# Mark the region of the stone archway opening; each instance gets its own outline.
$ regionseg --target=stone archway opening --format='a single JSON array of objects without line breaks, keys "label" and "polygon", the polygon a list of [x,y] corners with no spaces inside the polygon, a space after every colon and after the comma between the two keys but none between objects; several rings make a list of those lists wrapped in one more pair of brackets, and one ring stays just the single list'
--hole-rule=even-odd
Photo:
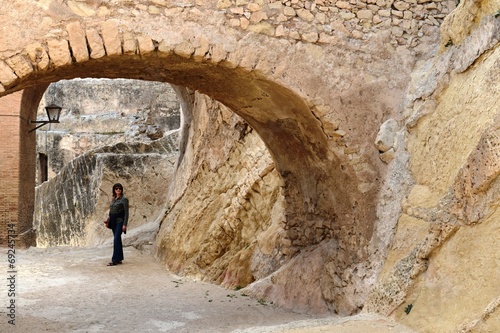
[{"label": "stone archway opening", "polygon": [[[257,72],[236,66],[228,62],[218,63],[196,61],[170,52],[156,53],[141,57],[126,55],[91,60],[72,66],[61,66],[44,73],[29,76],[7,88],[3,95],[24,88],[23,100],[32,102],[40,100],[41,94],[50,82],[79,77],[110,78],[122,78],[164,82],[200,92],[221,103],[240,116],[257,132],[271,154],[276,168],[281,178],[284,198],[285,226],[278,246],[282,261],[286,261],[308,246],[331,240],[336,241],[336,250],[342,251],[340,271],[363,260],[366,256],[365,250],[372,231],[372,224],[365,221],[373,220],[373,200],[359,191],[355,180],[349,177],[333,152],[329,150],[326,135],[319,121],[305,101],[290,89],[263,76]],[[35,109],[23,107],[21,111],[21,119],[30,119]],[[331,258],[335,263],[337,255],[331,254]],[[22,139],[27,144],[29,139]]]},{"label": "stone archway opening", "polygon": [[[169,54],[163,57],[149,57],[141,59],[124,56],[119,58],[111,57],[97,61],[90,61],[73,66],[58,68],[45,77],[41,76],[37,77],[37,83],[54,81],[54,79],[68,79],[78,77],[103,77],[114,78],[118,77],[166,82],[199,91],[224,104],[248,122],[258,133],[268,148],[285,183],[288,215],[294,226],[298,226],[312,220],[330,223],[332,219],[340,221],[345,220],[336,218],[347,214],[349,221],[345,223],[346,227],[358,219],[352,211],[356,201],[360,202],[365,200],[353,200],[352,193],[357,192],[342,170],[334,154],[328,150],[325,136],[320,123],[314,116],[305,102],[291,91],[252,72],[239,68],[229,68],[208,63],[197,63],[173,54]],[[27,80],[14,87],[18,89],[26,87],[33,83]],[[311,239],[304,239],[303,244],[310,243]],[[367,237],[370,231],[366,229],[366,234],[361,236]],[[301,247],[300,240],[296,245]]]}]

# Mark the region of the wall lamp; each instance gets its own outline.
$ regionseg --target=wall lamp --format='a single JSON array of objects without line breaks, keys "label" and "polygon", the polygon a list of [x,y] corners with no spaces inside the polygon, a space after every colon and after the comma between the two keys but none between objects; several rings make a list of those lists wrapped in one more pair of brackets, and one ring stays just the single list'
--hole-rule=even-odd
[{"label": "wall lamp", "polygon": [[54,104],[52,104],[45,107],[47,114],[49,120],[35,121],[31,121],[31,123],[42,123],[28,132],[30,132],[34,131],[39,128],[47,124],[52,123],[59,123],[60,111],[61,113],[62,107],[58,106]]}]

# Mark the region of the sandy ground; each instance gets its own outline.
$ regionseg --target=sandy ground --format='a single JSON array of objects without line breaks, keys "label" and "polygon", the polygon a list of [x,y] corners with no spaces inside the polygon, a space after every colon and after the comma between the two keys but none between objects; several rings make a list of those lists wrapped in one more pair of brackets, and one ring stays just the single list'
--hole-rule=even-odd
[{"label": "sandy ground", "polygon": [[[132,247],[125,248],[125,264],[112,267],[106,267],[112,252],[110,245],[93,248],[73,248],[63,247],[43,249],[37,248],[16,251],[15,297],[8,296],[9,288],[5,282],[0,293],[0,333],[12,333],[51,332],[60,333],[79,332],[175,332],[184,333],[207,332],[262,333],[266,332],[297,333],[317,333],[321,332],[344,333],[370,332],[375,333],[409,333],[413,332],[385,319],[371,315],[362,315],[348,318],[332,317],[315,317],[288,311],[246,296],[241,291],[227,290],[218,286],[173,275],[150,255],[139,251]],[[15,303],[15,325],[9,324],[8,308],[12,299]],[[6,260],[4,265],[3,282],[10,277]],[[8,249],[1,249],[6,258]]]}]

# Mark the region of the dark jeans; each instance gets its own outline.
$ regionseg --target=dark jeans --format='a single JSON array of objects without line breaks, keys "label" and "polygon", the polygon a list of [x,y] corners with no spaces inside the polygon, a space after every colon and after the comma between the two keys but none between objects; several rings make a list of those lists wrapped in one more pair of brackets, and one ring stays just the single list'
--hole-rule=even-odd
[{"label": "dark jeans", "polygon": [[114,244],[112,260],[113,264],[121,261],[124,260],[123,248],[121,236],[122,232],[123,225],[123,221],[115,224],[115,226],[113,230],[114,238]]}]

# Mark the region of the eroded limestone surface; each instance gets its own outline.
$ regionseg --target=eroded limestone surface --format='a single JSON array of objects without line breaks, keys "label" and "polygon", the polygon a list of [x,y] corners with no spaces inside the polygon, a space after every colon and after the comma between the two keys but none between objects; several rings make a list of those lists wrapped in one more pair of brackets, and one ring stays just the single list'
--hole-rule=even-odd
[{"label": "eroded limestone surface", "polygon": [[[416,117],[410,117],[408,138],[409,161],[415,184],[406,200],[402,201],[403,213],[399,220],[396,235],[379,281],[373,289],[365,310],[381,312],[409,325],[421,332],[494,332],[498,330],[499,285],[498,276],[500,259],[496,250],[498,246],[498,177],[499,171],[498,126],[500,82],[498,37],[499,21],[492,16],[485,16],[471,33],[470,26],[460,26],[455,22],[454,31],[470,34],[461,44],[446,51],[438,57],[430,72],[441,73],[423,81],[427,90],[436,81],[435,90],[420,103],[413,103]],[[474,59],[457,53],[472,49],[478,50]],[[411,304],[411,313],[404,312]],[[457,18],[466,13],[456,12]]]}]

